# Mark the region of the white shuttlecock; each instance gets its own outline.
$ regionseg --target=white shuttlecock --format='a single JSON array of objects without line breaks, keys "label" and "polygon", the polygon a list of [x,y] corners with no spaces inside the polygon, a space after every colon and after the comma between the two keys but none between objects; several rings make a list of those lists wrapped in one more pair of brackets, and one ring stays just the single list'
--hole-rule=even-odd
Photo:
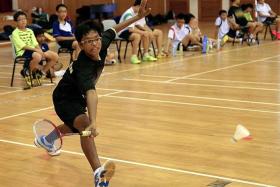
[{"label": "white shuttlecock", "polygon": [[250,134],[249,130],[242,125],[238,124],[240,125],[237,125],[235,132],[232,138],[233,141],[236,142],[242,139],[246,139],[246,138],[250,139]]}]

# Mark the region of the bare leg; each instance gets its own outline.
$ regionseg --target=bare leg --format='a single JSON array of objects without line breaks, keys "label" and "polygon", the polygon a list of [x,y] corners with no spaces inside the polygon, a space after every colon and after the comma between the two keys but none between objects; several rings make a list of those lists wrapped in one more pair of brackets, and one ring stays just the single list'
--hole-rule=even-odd
[{"label": "bare leg", "polygon": [[32,60],[30,62],[30,68],[31,72],[35,71],[37,69],[41,69],[41,66],[39,64],[42,59],[42,58],[41,54],[40,54],[36,52],[35,51],[32,55]]},{"label": "bare leg", "polygon": [[139,45],[141,38],[141,36],[140,35],[136,33],[132,33],[129,38],[130,41],[132,41],[132,55],[137,55]]},{"label": "bare leg", "polygon": [[55,53],[51,51],[48,51],[44,53],[45,57],[47,61],[47,64],[43,67],[43,71],[46,73],[47,71],[54,67],[54,66],[58,60],[58,55]]},{"label": "bare leg", "polygon": [[81,50],[77,41],[74,41],[72,45],[73,50],[74,48],[73,55],[73,59],[76,60],[77,59],[79,54]]},{"label": "bare leg", "polygon": [[162,50],[162,46],[163,34],[161,30],[155,29],[153,32],[154,37],[156,38],[156,42],[158,50],[158,54],[160,54]]},{"label": "bare leg", "polygon": [[[81,135],[80,140],[82,149],[87,159],[90,164],[93,171],[94,171],[101,166],[98,156],[94,140],[94,138],[90,137],[82,137]],[[82,114],[75,118],[74,123],[74,127],[80,131],[78,132],[81,132],[85,130],[90,124],[90,121],[87,115],[86,114]]]}]

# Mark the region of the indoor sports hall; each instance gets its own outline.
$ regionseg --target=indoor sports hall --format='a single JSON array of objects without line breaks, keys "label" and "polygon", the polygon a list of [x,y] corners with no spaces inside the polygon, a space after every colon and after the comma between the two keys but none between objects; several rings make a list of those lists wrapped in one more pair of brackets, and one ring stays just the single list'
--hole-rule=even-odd
[{"label": "indoor sports hall", "polygon": [[[0,187],[86,187],[90,186],[101,187],[244,187],[280,187],[280,0],[141,0],[138,5],[135,0],[0,0],[0,152]],[[56,127],[63,123],[69,127],[58,115],[53,102],[53,92],[67,76],[78,70],[72,69],[86,52],[86,45],[97,46],[99,41],[103,43],[108,33],[94,39],[84,39],[95,32],[88,32],[82,35],[82,41],[78,40],[79,25],[84,24],[88,19],[103,25],[104,34],[109,29],[114,36],[104,58],[99,56],[98,62],[102,61],[104,68],[93,90],[98,96],[96,120],[92,120],[88,91],[82,97],[87,103],[87,108],[90,124],[94,124],[94,128],[84,128],[93,134],[87,137],[77,134],[65,135]],[[101,165],[109,160],[114,166],[113,177],[105,180],[107,169],[100,176],[101,183],[96,182],[96,171],[92,170],[81,146],[80,139],[94,139]],[[60,154],[53,156],[41,145],[33,145],[38,137],[37,132],[46,127],[35,124],[42,119],[48,119],[56,126],[51,127],[59,132],[54,141]],[[71,21],[73,42],[69,49],[62,46],[60,38],[66,38],[66,35],[56,36],[55,20],[59,22],[59,30],[66,29],[60,21],[60,7],[67,13],[65,24]],[[130,38],[123,38],[120,33],[115,33],[111,27],[116,28],[116,23],[124,24],[141,16],[145,18],[145,26],[135,24],[125,27]],[[22,44],[26,38],[16,38],[16,30],[20,32],[31,31],[37,41],[33,48],[26,43]],[[54,60],[42,49],[36,33],[39,29],[43,31],[43,37],[49,48],[58,58]],[[37,53],[42,54],[39,64],[34,65]],[[71,128],[80,131],[76,126],[76,117]],[[27,51],[32,51],[32,57],[24,56]],[[67,96],[76,90],[64,90]],[[134,11],[133,15],[126,15],[127,10]],[[75,42],[81,51],[76,54]],[[75,108],[65,106],[66,110],[75,110]],[[22,29],[22,22],[26,22],[26,28]],[[15,18],[18,11],[24,12]],[[55,65],[47,66],[54,61]]]}]

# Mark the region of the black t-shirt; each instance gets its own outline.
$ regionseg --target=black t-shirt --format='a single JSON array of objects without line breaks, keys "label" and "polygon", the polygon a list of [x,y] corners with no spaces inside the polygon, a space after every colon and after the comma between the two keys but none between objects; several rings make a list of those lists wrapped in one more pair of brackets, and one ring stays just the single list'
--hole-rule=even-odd
[{"label": "black t-shirt", "polygon": [[68,100],[77,99],[84,99],[85,95],[88,90],[95,89],[95,86],[102,72],[104,67],[104,63],[107,53],[107,49],[112,41],[115,39],[116,33],[114,29],[109,29],[102,34],[102,45],[100,53],[99,52],[100,57],[100,61],[95,61],[88,57],[83,50],[80,53],[77,60],[71,64],[58,84],[53,94],[54,100],[59,100],[64,99]]},{"label": "black t-shirt", "polygon": [[231,6],[228,12],[228,17],[233,17],[235,18],[235,22],[239,25],[242,26],[246,26],[248,22],[244,15],[244,13],[240,7],[232,6]]}]

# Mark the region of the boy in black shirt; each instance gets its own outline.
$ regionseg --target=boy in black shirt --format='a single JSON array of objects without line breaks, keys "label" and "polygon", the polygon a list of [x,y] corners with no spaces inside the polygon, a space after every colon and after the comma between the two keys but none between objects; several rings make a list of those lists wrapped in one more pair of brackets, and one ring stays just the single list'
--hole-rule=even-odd
[{"label": "boy in black shirt", "polygon": [[[75,35],[78,42],[82,50],[79,55],[77,61],[71,64],[70,66],[56,88],[53,93],[53,100],[56,112],[64,123],[63,125],[58,126],[58,128],[62,134],[74,132],[90,131],[93,133],[88,137],[80,136],[81,146],[86,157],[89,162],[94,173],[95,183],[96,187],[109,187],[109,181],[113,175],[115,170],[115,165],[112,161],[108,161],[101,166],[95,146],[94,139],[98,134],[96,124],[97,96],[95,89],[96,83],[103,69],[107,50],[110,44],[114,39],[117,33],[131,24],[148,15],[152,11],[149,9],[145,9],[147,0],[142,0],[138,15],[117,25],[114,27],[104,32],[101,38],[101,26],[91,21],[82,24],[77,27]],[[47,150],[50,155],[55,155],[60,153],[53,153],[52,132],[48,135],[35,139],[35,144],[40,146]],[[85,114],[87,107],[88,115]]]},{"label": "boy in black shirt", "polygon": [[232,4],[228,12],[229,21],[231,25],[231,28],[229,32],[229,36],[234,38],[236,34],[235,33],[236,30],[241,30],[248,28],[251,34],[250,37],[252,39],[256,39],[256,34],[262,30],[262,25],[258,25],[254,22],[248,22],[248,21],[244,15],[244,13],[241,7],[240,6],[240,0],[231,0]]}]

